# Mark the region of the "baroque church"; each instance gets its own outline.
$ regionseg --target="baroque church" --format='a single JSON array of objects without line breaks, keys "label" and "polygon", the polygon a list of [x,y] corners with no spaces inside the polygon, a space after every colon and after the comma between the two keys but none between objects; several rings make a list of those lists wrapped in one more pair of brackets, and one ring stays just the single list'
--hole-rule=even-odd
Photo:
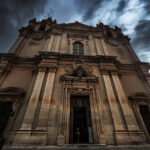
[{"label": "baroque church", "polygon": [[34,19],[30,20],[27,26],[20,29],[18,38],[8,52],[0,54],[0,145],[5,149],[17,146],[42,146],[76,144],[123,145],[150,143],[150,76],[149,71],[150,67],[149,63],[141,62],[130,45],[130,39],[122,33],[121,29],[116,26],[112,28],[102,23],[98,23],[96,27],[85,25],[79,22],[58,24],[51,18],[38,22]]}]

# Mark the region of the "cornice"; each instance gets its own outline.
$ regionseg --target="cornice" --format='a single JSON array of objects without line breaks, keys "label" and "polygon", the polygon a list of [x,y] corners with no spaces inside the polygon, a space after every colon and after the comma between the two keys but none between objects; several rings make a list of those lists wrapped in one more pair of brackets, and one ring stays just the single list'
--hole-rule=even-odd
[{"label": "cornice", "polygon": [[[16,56],[13,54],[9,53],[5,54],[6,53],[0,53],[0,62],[1,60],[0,66],[2,66],[2,70],[6,70],[6,69],[9,65],[9,68],[13,65],[17,66],[18,64],[22,66],[24,64],[29,64],[33,65],[30,67],[40,64],[42,60],[52,60],[57,61],[61,60],[66,61],[72,61],[76,59],[82,59],[86,61],[88,61],[88,63],[96,63],[100,65],[101,67],[104,66],[100,69],[103,70],[105,72],[112,70],[113,71],[119,70],[120,73],[123,74],[125,70],[125,73],[131,72],[132,73],[137,72],[137,68],[139,68],[139,66],[145,66],[147,71],[147,68],[149,68],[149,64],[144,62],[137,62],[133,64],[121,64],[118,60],[117,62],[117,57],[111,56],[105,56],[99,55],[95,56],[79,55],[67,54],[63,54],[52,52],[48,52],[40,51],[39,54],[34,57],[30,58]],[[112,67],[112,63],[114,67]],[[144,72],[145,74],[145,69]],[[48,63],[49,65],[49,62]]]},{"label": "cornice", "polygon": [[117,61],[115,56],[105,56],[99,55],[95,56],[83,55],[78,55],[68,54],[64,54],[52,52],[45,52],[41,51],[40,50],[39,55],[35,56],[37,57],[44,58],[42,57],[47,58],[55,58],[53,57],[58,58],[66,58],[81,59],[86,59],[93,60],[93,59],[99,62],[101,61],[106,62],[115,62]]},{"label": "cornice", "polygon": [[137,92],[133,94],[128,97],[129,100],[132,101],[138,101],[136,102],[141,101],[149,101],[150,103],[150,95],[146,93],[142,92]]}]

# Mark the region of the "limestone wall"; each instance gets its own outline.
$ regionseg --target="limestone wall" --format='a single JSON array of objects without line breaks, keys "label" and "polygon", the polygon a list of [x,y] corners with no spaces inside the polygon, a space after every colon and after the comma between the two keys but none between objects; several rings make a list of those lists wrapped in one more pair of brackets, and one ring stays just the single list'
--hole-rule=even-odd
[{"label": "limestone wall", "polygon": [[[38,55],[39,51],[44,51],[60,53],[73,54],[73,43],[77,41],[79,41],[83,44],[84,54],[85,55],[89,55],[94,56],[98,55],[115,56],[121,63],[130,64],[138,60],[137,56],[135,54],[129,45],[122,40],[118,41],[116,41],[109,39],[105,40],[107,39],[99,32],[100,33],[84,33],[80,32],[78,36],[73,32],[63,32],[60,30],[55,30],[49,33],[48,33],[47,37],[43,36],[43,38],[36,40],[35,39],[35,38],[28,37],[28,38],[19,37],[16,42],[10,50],[9,53],[14,53],[19,56],[22,57],[33,57],[36,55]],[[117,43],[116,45],[111,44],[111,42],[109,42],[109,40],[114,42],[114,43],[118,42]],[[37,35],[35,34],[35,36],[39,36]],[[41,33],[44,34],[46,33]]]}]

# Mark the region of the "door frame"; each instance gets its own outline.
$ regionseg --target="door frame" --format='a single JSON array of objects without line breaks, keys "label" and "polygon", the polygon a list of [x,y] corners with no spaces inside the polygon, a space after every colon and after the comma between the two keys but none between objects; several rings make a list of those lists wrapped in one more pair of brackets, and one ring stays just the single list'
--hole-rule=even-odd
[{"label": "door frame", "polygon": [[[80,95],[70,95],[70,117],[71,117],[73,118],[70,118],[69,123],[69,132],[70,132],[71,123],[72,125],[72,131],[74,128],[74,109],[76,107],[77,108],[85,108],[86,109],[86,113],[87,127],[88,141],[88,143],[84,143],[87,144],[93,144],[93,142],[91,143],[89,143],[89,138],[88,127],[88,117],[90,117],[90,124],[92,125],[90,125],[92,129],[93,131],[92,123],[91,113],[90,104],[90,99],[88,95],[83,95],[85,96],[82,95],[78,96]],[[71,106],[71,102],[73,99],[72,98],[73,96],[76,97],[87,97],[87,99],[85,98],[86,102],[87,101],[87,105],[84,105],[78,106],[79,105],[75,106],[75,107],[73,106],[75,105]],[[74,131],[73,130],[72,134],[69,133],[69,143],[72,144],[74,143],[73,139],[74,135],[73,135]],[[70,136],[73,136],[71,138],[72,138],[72,141],[70,142]],[[92,130],[92,142],[93,140],[93,132]],[[87,110],[90,111],[90,113],[88,114]],[[72,114],[72,116],[71,115],[71,111],[73,111]],[[89,116],[87,115],[91,115]],[[72,123],[70,122],[72,121]]]},{"label": "door frame", "polygon": [[[79,85],[79,87],[74,87],[66,84],[66,82],[63,82],[62,87],[62,95],[60,105],[61,111],[60,113],[59,128],[57,142],[58,146],[60,144],[69,144],[69,136],[70,118],[70,97],[71,95],[80,96],[89,96],[90,107],[91,115],[91,120],[93,135],[93,144],[100,144],[101,136],[103,136],[103,127],[101,119],[102,109],[100,108],[101,104],[100,99],[98,87],[96,82],[94,85],[94,82],[91,86],[87,86],[87,83],[82,83],[82,84],[86,86],[82,87],[81,88],[81,83],[78,83]],[[87,88],[88,87],[90,88]]]}]

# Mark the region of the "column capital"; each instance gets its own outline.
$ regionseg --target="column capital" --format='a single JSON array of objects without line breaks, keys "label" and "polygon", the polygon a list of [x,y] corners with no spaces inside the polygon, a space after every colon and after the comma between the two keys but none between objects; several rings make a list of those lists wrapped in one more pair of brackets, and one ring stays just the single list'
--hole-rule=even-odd
[{"label": "column capital", "polygon": [[55,64],[40,64],[39,66],[35,67],[35,70],[34,68],[33,73],[42,72],[56,72],[57,68],[57,65]]},{"label": "column capital", "polygon": [[112,70],[110,71],[111,75],[119,75],[119,72],[116,70]]},{"label": "column capital", "polygon": [[108,74],[115,75],[119,75],[120,76],[119,72],[117,71],[119,70],[110,70],[106,68],[107,69],[100,69],[101,74],[104,75],[110,75]]},{"label": "column capital", "polygon": [[100,69],[101,74],[104,75],[109,75],[109,71],[107,70],[102,70]]}]

